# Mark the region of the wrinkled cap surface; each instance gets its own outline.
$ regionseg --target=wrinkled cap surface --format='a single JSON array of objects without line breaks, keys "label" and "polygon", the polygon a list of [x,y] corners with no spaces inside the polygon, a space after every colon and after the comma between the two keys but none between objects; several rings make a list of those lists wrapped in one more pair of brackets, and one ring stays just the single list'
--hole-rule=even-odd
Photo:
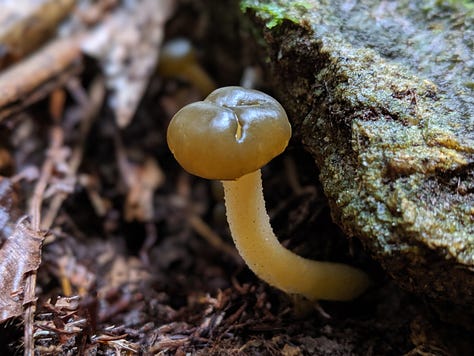
[{"label": "wrinkled cap surface", "polygon": [[232,180],[259,169],[285,149],[291,136],[291,127],[283,107],[272,97],[259,91],[237,87],[224,87],[214,91],[203,101],[189,104],[176,113],[170,123],[167,133],[168,144],[177,161],[189,172],[198,176],[209,179]]}]

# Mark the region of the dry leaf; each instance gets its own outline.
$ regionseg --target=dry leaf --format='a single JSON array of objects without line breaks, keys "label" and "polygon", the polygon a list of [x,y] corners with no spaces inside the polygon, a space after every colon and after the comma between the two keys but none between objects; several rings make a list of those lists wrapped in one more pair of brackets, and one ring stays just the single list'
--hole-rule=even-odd
[{"label": "dry leaf", "polygon": [[144,222],[148,221],[152,221],[154,215],[153,202],[153,196],[156,189],[164,183],[164,174],[155,159],[148,157],[143,165],[134,164],[127,161],[122,163],[121,169],[127,185],[129,189],[126,200],[124,216],[127,221],[135,220]]},{"label": "dry leaf", "polygon": [[120,288],[126,285],[129,291],[132,292],[140,283],[149,279],[150,275],[143,266],[142,262],[137,257],[126,257],[119,255],[115,255],[112,266],[108,269],[107,274],[104,278],[107,280],[107,283],[101,291],[101,293],[106,293],[106,291],[116,288]]},{"label": "dry leaf", "polygon": [[[71,253],[67,253],[57,259],[57,263],[59,268],[58,275],[59,279],[66,279],[71,286],[74,286],[75,290],[77,290],[79,295],[83,296],[90,290],[96,279],[94,274],[88,269],[86,265],[77,260],[75,256]],[[63,293],[67,296],[73,295],[71,293],[67,294],[63,289]]]},{"label": "dry leaf", "polygon": [[25,278],[29,273],[38,269],[41,261],[41,248],[44,236],[31,230],[27,219],[23,218],[17,224],[12,234],[2,245],[0,249],[0,274],[1,278],[0,291],[0,323],[10,318],[20,316],[23,312],[23,305],[33,302],[33,300],[25,300],[24,291]]},{"label": "dry leaf", "polygon": [[109,103],[116,115],[116,121],[119,127],[124,127],[129,124],[143,95],[151,75],[156,67],[160,45],[164,34],[164,26],[167,19],[171,15],[174,3],[172,0],[134,0],[128,2],[97,27],[95,31],[82,43],[83,51],[99,60],[107,79],[107,87],[112,91]]}]

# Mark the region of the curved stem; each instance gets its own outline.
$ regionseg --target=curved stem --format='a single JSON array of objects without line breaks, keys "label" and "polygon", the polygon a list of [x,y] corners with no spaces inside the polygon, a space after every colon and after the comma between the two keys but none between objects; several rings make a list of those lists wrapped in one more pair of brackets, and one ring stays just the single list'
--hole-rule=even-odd
[{"label": "curved stem", "polygon": [[216,85],[210,77],[199,65],[195,64],[190,64],[182,70],[181,74],[184,78],[188,80],[199,90],[201,94],[205,97],[211,93],[212,91],[216,89]]},{"label": "curved stem", "polygon": [[289,293],[300,294],[312,300],[329,300],[346,301],[357,297],[366,289],[369,284],[368,276],[359,269],[340,263],[322,262],[306,259],[299,256],[288,250],[281,245],[273,232],[265,206],[263,195],[260,169],[233,181],[222,181],[224,187],[227,215],[232,235],[236,246],[242,257],[250,268],[257,276],[271,285]]}]

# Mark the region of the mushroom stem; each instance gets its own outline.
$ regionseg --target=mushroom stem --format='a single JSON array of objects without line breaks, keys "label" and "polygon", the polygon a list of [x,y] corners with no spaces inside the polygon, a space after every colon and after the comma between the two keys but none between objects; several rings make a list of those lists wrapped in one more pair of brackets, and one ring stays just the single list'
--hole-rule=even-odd
[{"label": "mushroom stem", "polygon": [[289,293],[300,294],[311,300],[327,300],[344,301],[353,299],[360,295],[369,285],[369,278],[365,273],[358,269],[341,263],[321,262],[303,258],[285,248],[280,244],[271,227],[269,217],[266,211],[260,169],[234,180],[222,181],[224,188],[228,221],[235,244],[241,256],[256,275],[271,285]]},{"label": "mushroom stem", "polygon": [[196,87],[203,96],[206,96],[214,90],[216,89],[216,85],[210,77],[201,67],[196,64],[191,64],[182,70],[180,76],[186,79]]},{"label": "mushroom stem", "polygon": [[216,89],[216,85],[209,75],[205,72],[199,64],[196,53],[190,41],[184,38],[177,38],[168,42],[163,46],[160,57],[158,67],[159,74],[165,77],[178,77],[188,82],[197,88],[203,96],[207,96],[211,92]]}]

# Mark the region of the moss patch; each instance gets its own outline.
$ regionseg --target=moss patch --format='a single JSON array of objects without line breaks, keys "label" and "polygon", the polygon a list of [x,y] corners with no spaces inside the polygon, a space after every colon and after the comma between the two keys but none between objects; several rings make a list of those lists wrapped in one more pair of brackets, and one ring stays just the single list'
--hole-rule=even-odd
[{"label": "moss patch", "polygon": [[293,22],[298,23],[304,14],[313,7],[312,1],[270,1],[248,0],[241,1],[241,10],[244,12],[250,9],[256,12],[258,12],[261,17],[266,23],[266,27],[270,29],[281,24],[285,19]]}]

